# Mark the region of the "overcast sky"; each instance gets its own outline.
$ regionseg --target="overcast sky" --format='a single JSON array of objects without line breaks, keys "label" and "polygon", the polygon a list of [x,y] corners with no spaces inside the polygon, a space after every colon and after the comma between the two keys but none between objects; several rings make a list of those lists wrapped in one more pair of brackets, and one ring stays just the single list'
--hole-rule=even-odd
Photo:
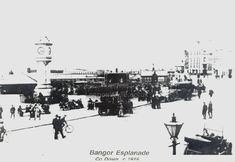
[{"label": "overcast sky", "polygon": [[212,41],[217,48],[233,49],[235,39],[234,8],[233,1],[198,0],[194,1],[186,0],[169,1],[165,0],[160,1],[154,0],[113,0],[83,0],[85,1],[73,0],[60,1],[56,0],[41,0],[37,1],[27,0],[16,0],[14,1],[9,0],[5,1],[1,1],[0,10],[0,53],[1,59],[0,68],[0,72],[7,71],[10,69],[17,71],[24,70],[28,67],[32,67],[35,63],[36,48],[34,45],[41,37],[46,36],[54,43],[52,50],[53,62],[50,66],[61,68],[68,67],[66,68],[106,69],[113,69],[118,66],[121,69],[134,69],[151,68],[153,63],[158,67],[170,67],[179,63],[184,56],[183,49],[189,49],[198,39],[202,42]]}]

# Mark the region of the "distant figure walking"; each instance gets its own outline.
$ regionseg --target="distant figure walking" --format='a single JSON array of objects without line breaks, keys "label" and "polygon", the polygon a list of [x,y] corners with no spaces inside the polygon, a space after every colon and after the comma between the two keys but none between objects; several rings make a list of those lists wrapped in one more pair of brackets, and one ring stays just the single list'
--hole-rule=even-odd
[{"label": "distant figure walking", "polygon": [[4,138],[4,136],[6,133],[6,129],[4,127],[4,123],[1,119],[0,124],[0,142],[3,142]]},{"label": "distant figure walking", "polygon": [[210,119],[212,119],[213,115],[213,109],[212,102],[210,100],[208,107],[208,114]]},{"label": "distant figure walking", "polygon": [[35,118],[35,107],[31,107],[33,106],[31,104],[29,108],[31,109],[29,111],[30,115],[29,120],[31,120],[31,118]]},{"label": "distant figure walking", "polygon": [[206,119],[206,117],[207,109],[208,109],[206,104],[207,103],[203,102],[203,106],[202,113],[204,119]]},{"label": "distant figure walking", "polygon": [[3,109],[1,105],[0,106],[0,119],[2,119],[2,117]]},{"label": "distant figure walking", "polygon": [[19,116],[22,117],[23,117],[23,115],[24,113],[22,108],[21,105],[20,105],[17,110]]},{"label": "distant figure walking", "polygon": [[98,101],[96,98],[94,105],[95,109],[98,109],[98,105],[97,107],[98,103],[97,105]]},{"label": "distant figure walking", "polygon": [[61,119],[62,127],[66,126],[67,124],[68,126],[66,119],[65,119],[67,115],[64,115]]},{"label": "distant figure walking", "polygon": [[34,118],[35,121],[38,117],[39,120],[41,120],[41,115],[42,111],[41,110],[36,103],[35,107],[35,111]]},{"label": "distant figure walking", "polygon": [[156,100],[157,109],[161,109],[161,100],[160,96],[161,98],[160,94],[157,94],[156,97],[157,97]]},{"label": "distant figure walking", "polygon": [[214,93],[214,92],[211,88],[209,91],[209,96],[212,97]]},{"label": "distant figure walking", "polygon": [[88,103],[88,110],[94,110],[94,104],[91,98],[89,98]]},{"label": "distant figure walking", "polygon": [[198,98],[200,99],[202,92],[201,88],[199,86],[198,91]]},{"label": "distant figure walking", "polygon": [[153,109],[156,109],[156,102],[157,98],[155,94],[152,98],[152,100],[151,105]]},{"label": "distant figure walking", "polygon": [[12,106],[10,110],[11,116],[9,117],[14,118],[15,118],[15,110],[16,110],[14,106],[12,104]]}]

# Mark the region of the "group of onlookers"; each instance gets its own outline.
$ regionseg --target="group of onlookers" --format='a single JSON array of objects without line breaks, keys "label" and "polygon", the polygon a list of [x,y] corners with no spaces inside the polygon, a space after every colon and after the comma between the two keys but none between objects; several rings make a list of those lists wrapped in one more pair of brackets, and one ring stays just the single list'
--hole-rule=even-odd
[{"label": "group of onlookers", "polygon": [[77,109],[84,108],[84,106],[81,99],[75,100],[73,100],[69,101],[67,97],[66,99],[64,99],[61,101],[60,101],[59,105],[60,109],[65,110]]},{"label": "group of onlookers", "polygon": [[[11,105],[10,112],[10,118],[13,118],[13,120],[16,116],[16,112],[20,118],[21,117],[22,117],[26,114],[24,113],[29,113],[29,119],[34,118],[35,120],[37,119],[41,119],[41,114],[43,113],[48,114],[50,113],[49,109],[49,105],[45,104],[44,105],[35,103],[35,104],[26,105],[25,109],[24,107],[23,109],[21,105],[16,109],[14,105]],[[0,119],[4,118],[3,117],[3,109],[1,105],[0,107]]]},{"label": "group of onlookers", "polygon": [[207,102],[203,102],[203,106],[202,111],[203,119],[207,119],[206,118],[208,112],[209,119],[212,119],[213,115],[213,105],[211,100],[213,96],[214,92],[212,89],[210,90],[209,91],[210,100],[208,104],[205,103]]}]

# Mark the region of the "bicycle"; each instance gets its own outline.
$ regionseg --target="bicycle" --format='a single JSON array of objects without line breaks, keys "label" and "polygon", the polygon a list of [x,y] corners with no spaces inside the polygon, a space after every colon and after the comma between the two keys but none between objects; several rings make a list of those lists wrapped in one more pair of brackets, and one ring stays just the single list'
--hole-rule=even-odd
[{"label": "bicycle", "polygon": [[65,132],[70,133],[72,133],[74,131],[74,127],[71,125],[66,124],[64,127]]}]

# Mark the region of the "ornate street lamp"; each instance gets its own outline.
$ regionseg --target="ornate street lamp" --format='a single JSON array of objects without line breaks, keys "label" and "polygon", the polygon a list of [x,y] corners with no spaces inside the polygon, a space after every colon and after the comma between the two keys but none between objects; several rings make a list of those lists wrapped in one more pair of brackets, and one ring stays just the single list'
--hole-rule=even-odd
[{"label": "ornate street lamp", "polygon": [[176,139],[178,139],[178,136],[180,132],[181,128],[183,124],[184,123],[180,123],[176,121],[176,118],[174,113],[173,112],[172,121],[168,123],[164,123],[166,127],[168,132],[170,135],[170,139],[172,139],[172,145],[168,146],[171,147],[173,147],[173,155],[176,155],[176,145],[180,144],[176,142]]}]

